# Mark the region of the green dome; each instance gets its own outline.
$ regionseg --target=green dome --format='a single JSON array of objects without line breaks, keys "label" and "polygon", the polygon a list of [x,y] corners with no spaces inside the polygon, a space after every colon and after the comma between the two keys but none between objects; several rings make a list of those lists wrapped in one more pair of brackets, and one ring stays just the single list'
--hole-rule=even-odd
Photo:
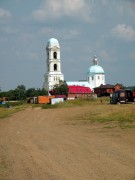
[{"label": "green dome", "polygon": [[105,73],[102,67],[98,65],[94,65],[90,67],[87,72],[87,75],[91,76],[97,74],[105,74]]}]

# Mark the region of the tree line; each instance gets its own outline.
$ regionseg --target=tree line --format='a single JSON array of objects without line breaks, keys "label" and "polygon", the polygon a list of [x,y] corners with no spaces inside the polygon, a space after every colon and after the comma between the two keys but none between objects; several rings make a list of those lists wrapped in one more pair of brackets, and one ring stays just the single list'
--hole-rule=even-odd
[{"label": "tree line", "polygon": [[30,97],[45,95],[49,94],[48,93],[44,88],[40,89],[39,87],[38,89],[32,88],[26,89],[25,85],[19,85],[13,90],[5,91],[1,91],[0,94],[0,98],[4,97],[8,97],[8,100],[12,101],[13,100],[25,100]]},{"label": "tree line", "polygon": [[[26,89],[25,85],[18,85],[14,90],[4,91],[0,91],[0,98],[4,97],[8,97],[9,102],[10,101],[15,100],[13,101],[18,100],[18,101],[22,100],[26,100],[28,98],[32,97],[43,96],[48,95],[48,91],[43,88],[42,89],[38,88],[37,89],[33,88]],[[50,94],[56,95],[57,94],[63,94],[61,95],[65,94],[67,97],[68,91],[68,86],[66,82],[67,81],[60,81],[60,83],[55,85],[52,91],[50,91]]]}]

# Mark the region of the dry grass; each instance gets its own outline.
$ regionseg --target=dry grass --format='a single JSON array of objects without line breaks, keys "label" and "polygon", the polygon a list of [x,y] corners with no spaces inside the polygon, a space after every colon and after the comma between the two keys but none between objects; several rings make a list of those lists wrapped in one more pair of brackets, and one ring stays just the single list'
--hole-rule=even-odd
[{"label": "dry grass", "polygon": [[107,128],[112,128],[117,126],[121,128],[135,128],[135,105],[133,104],[115,105],[95,104],[97,105],[92,105],[88,106],[90,107],[88,112],[84,114],[77,116],[73,117],[72,120],[78,122],[78,123],[82,123],[86,124],[95,122],[104,123],[111,123],[114,125],[110,126],[104,126]]},{"label": "dry grass", "polygon": [[25,109],[29,107],[33,107],[31,108],[37,107],[41,107],[41,105],[37,104],[28,104],[28,103],[24,101],[25,102],[21,101],[23,102],[19,101],[21,102],[8,102],[4,105],[0,105],[0,119],[2,119],[12,115],[13,114],[17,112]]},{"label": "dry grass", "polygon": [[[81,107],[85,107],[85,106],[89,107],[89,110],[87,112],[73,116],[71,119],[71,121],[75,124],[81,123],[85,124],[97,122],[99,123],[103,123],[107,124],[105,127],[106,128],[120,127],[121,128],[135,128],[135,104],[112,105],[109,104],[109,98],[100,98],[94,99],[90,98],[92,99],[78,99],[74,100],[66,101],[63,103],[61,103],[53,105],[34,105],[33,103],[32,107],[42,106],[43,109],[54,108],[66,108]],[[29,104],[25,104],[21,105],[15,106],[11,108],[6,108],[0,107],[0,118],[4,118],[13,114],[14,113],[24,109],[30,106]]]},{"label": "dry grass", "polygon": [[6,106],[4,107],[1,106],[0,109],[0,119],[2,119],[12,115],[13,114],[22,110],[23,110],[29,106],[27,104],[23,104],[23,105],[12,106],[8,108]]}]

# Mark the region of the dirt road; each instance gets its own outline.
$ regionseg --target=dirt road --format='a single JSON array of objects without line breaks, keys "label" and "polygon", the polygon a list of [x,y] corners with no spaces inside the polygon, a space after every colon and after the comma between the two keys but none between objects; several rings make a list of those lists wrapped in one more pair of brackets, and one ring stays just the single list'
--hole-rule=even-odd
[{"label": "dirt road", "polygon": [[135,180],[135,129],[129,129],[123,130],[116,128],[103,128],[103,126],[99,124],[89,124],[87,125],[72,123],[72,117],[88,111],[89,107],[75,108],[43,110],[38,108],[30,108],[15,114],[11,117],[1,120],[0,121],[0,180],[104,180]]}]

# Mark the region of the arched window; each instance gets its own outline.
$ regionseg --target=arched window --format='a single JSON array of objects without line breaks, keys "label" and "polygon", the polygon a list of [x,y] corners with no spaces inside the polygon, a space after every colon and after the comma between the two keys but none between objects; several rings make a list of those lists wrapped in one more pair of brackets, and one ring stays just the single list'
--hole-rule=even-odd
[{"label": "arched window", "polygon": [[92,75],[92,80],[94,80],[94,77]]},{"label": "arched window", "polygon": [[57,64],[54,64],[54,71],[57,71]]},{"label": "arched window", "polygon": [[53,54],[54,59],[57,59],[57,53],[55,51]]}]

